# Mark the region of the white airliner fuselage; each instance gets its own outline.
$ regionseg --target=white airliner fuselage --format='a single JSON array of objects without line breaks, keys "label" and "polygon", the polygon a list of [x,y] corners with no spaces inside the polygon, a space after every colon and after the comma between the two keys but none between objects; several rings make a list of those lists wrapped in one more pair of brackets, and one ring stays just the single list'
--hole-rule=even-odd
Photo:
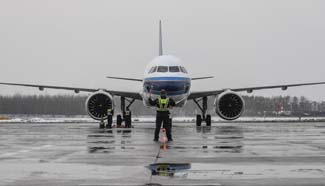
[{"label": "white airliner fuselage", "polygon": [[168,96],[175,101],[177,107],[181,107],[184,106],[190,93],[191,83],[191,79],[180,59],[174,56],[168,55],[163,55],[155,58],[149,63],[145,71],[145,74],[143,82],[143,87],[142,94],[144,105],[150,106],[148,100],[150,95],[154,99],[158,97],[162,89],[166,90]]}]

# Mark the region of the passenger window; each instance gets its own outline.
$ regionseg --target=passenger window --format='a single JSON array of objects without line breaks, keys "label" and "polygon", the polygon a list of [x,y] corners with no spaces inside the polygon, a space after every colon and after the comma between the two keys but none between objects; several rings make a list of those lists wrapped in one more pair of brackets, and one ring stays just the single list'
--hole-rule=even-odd
[{"label": "passenger window", "polygon": [[177,66],[169,66],[169,72],[180,72],[179,67]]},{"label": "passenger window", "polygon": [[187,74],[188,73],[184,67],[182,66],[180,67],[182,72]]},{"label": "passenger window", "polygon": [[166,66],[158,66],[157,72],[167,72],[168,71],[168,67]]}]

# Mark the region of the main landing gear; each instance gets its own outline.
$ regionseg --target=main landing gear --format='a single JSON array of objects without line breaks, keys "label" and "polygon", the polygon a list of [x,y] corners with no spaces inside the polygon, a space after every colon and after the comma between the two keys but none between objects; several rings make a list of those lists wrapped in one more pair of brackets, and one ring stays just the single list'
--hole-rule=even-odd
[{"label": "main landing gear", "polygon": [[[116,119],[117,127],[121,127],[122,122],[124,121],[125,123],[125,128],[131,128],[132,122],[132,118],[131,111],[129,109],[130,106],[134,103],[135,99],[131,99],[131,100],[124,98],[126,97],[121,97],[121,109],[122,115],[117,115],[117,121]],[[127,107],[126,105],[126,100],[128,103]]]},{"label": "main landing gear", "polygon": [[[198,100],[199,99],[193,99],[193,100],[199,108],[201,110],[202,114],[203,115],[196,115],[196,126],[201,126],[202,121],[205,121],[206,122],[206,126],[211,126],[211,115],[207,114],[206,115],[207,107],[207,97],[204,97]],[[200,103],[201,101],[202,102],[201,104],[203,105],[200,105]]]}]

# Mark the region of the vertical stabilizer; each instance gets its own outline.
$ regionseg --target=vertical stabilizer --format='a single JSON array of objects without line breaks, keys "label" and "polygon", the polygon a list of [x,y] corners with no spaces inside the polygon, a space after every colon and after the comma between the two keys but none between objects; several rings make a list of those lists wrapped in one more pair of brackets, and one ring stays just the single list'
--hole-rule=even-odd
[{"label": "vertical stabilizer", "polygon": [[162,27],[161,20],[159,20],[159,56],[162,56],[163,55],[163,51],[162,38]]}]

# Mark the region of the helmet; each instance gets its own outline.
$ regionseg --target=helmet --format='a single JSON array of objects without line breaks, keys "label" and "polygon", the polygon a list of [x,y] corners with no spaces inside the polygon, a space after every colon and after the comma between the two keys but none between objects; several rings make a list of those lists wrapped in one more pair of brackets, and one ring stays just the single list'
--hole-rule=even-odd
[{"label": "helmet", "polygon": [[167,96],[167,94],[166,90],[162,89],[160,92],[160,96]]}]

